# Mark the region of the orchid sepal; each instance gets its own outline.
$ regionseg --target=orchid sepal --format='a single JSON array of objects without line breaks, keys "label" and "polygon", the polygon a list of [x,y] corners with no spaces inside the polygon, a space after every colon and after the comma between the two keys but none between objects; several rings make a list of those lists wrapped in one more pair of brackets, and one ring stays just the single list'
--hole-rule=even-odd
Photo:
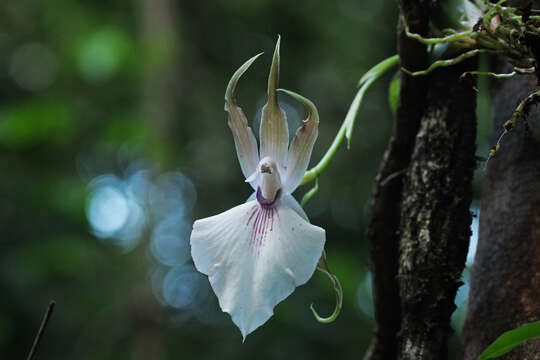
[{"label": "orchid sepal", "polygon": [[268,101],[263,107],[262,111],[260,129],[260,157],[263,158],[268,156],[276,161],[282,167],[285,163],[287,154],[289,139],[288,127],[285,113],[278,103],[276,90],[279,83],[280,51],[280,36],[278,38],[275,49],[268,79]]},{"label": "orchid sepal", "polygon": [[300,184],[308,167],[314,144],[318,136],[319,115],[316,106],[308,99],[292,91],[284,89],[277,90],[287,94],[303,104],[309,110],[309,115],[307,119],[303,121],[301,125],[296,132],[295,136],[290,145],[287,161],[286,172],[284,180],[284,187],[286,192],[293,192]]},{"label": "orchid sepal", "polygon": [[[259,53],[245,62],[232,76],[228,84],[225,94],[225,111],[229,113],[228,123],[233,135],[238,159],[245,178],[248,178],[254,173],[259,162],[259,157],[256,140],[252,130],[249,126],[245,115],[241,107],[237,106],[234,100],[234,93],[238,82],[240,78],[247,70],[251,65],[262,53]],[[256,189],[252,180],[250,181],[251,186]]]}]

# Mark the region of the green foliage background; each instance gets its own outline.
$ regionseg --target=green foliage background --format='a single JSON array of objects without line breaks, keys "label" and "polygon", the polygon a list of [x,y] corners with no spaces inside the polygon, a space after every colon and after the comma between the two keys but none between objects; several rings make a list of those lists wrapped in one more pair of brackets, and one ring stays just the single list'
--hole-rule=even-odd
[{"label": "green foliage background", "polygon": [[[198,200],[187,215],[191,220],[217,214],[245,200],[251,191],[243,181],[222,103],[227,80],[243,61],[263,50],[265,54],[240,81],[236,96],[251,122],[257,122],[257,112],[264,103],[267,72],[278,33],[282,36],[281,86],[298,92],[315,102],[321,115],[320,133],[311,162],[319,160],[338,130],[363,72],[379,61],[394,54],[397,11],[394,1],[319,0],[199,1],[150,0],[125,1],[9,0],[0,3],[0,264],[0,346],[3,358],[22,358],[28,352],[48,302],[54,298],[58,303],[38,353],[42,359],[301,359],[358,359],[367,347],[373,327],[367,276],[367,247],[363,235],[372,183],[393,124],[386,94],[391,75],[374,85],[363,102],[349,152],[342,147],[320,181],[321,191],[306,207],[312,222],[327,229],[328,264],[341,280],[345,295],[343,312],[336,322],[326,326],[316,322],[308,309],[312,301],[323,315],[332,311],[334,298],[330,282],[319,274],[276,308],[275,316],[242,343],[240,334],[227,315],[219,312],[213,294],[206,292],[203,300],[211,304],[198,314],[169,306],[152,284],[154,274],[168,270],[151,255],[151,236],[154,225],[151,212],[143,209],[144,224],[130,247],[121,247],[112,235],[99,238],[88,221],[95,181],[104,175],[120,180],[129,178],[137,168],[158,185],[160,175],[179,171],[195,184]],[[301,106],[285,98],[293,132],[305,113]],[[298,189],[298,197],[308,189]]]}]

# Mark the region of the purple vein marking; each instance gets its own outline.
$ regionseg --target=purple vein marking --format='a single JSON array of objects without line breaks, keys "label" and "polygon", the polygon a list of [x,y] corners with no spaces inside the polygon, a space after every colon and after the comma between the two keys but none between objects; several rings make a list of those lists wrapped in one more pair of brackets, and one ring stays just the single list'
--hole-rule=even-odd
[{"label": "purple vein marking", "polygon": [[[272,208],[271,219],[271,226],[270,231],[274,230],[273,229],[274,219],[274,208]],[[277,209],[275,210],[276,212],[277,214]]]},{"label": "purple vein marking", "polygon": [[249,218],[247,224],[246,222],[246,227],[248,226],[252,219],[254,215],[258,212],[259,208],[257,205],[254,205],[252,213]]},{"label": "purple vein marking", "polygon": [[257,255],[260,255],[261,248],[264,247],[267,235],[269,231],[273,231],[274,223],[274,213],[279,217],[278,212],[276,208],[263,207],[256,203],[252,209],[245,227],[251,226],[251,234],[249,244],[251,248],[256,249]]}]

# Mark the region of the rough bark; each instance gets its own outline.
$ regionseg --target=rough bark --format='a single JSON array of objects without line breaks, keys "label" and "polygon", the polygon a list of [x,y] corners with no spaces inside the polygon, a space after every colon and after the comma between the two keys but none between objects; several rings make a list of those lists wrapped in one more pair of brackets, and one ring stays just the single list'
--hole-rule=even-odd
[{"label": "rough bark", "polygon": [[460,73],[472,69],[472,62],[434,72],[429,78],[428,94],[404,188],[401,217],[401,234],[399,268],[399,280],[402,316],[400,335],[400,352],[403,359],[447,359],[447,340],[451,333],[450,318],[455,308],[454,297],[461,283],[460,278],[464,267],[470,234],[471,215],[469,210],[472,194],[471,182],[475,165],[475,144],[476,130],[475,107],[475,93],[470,83],[459,81]]},{"label": "rough bark", "polygon": [[[471,271],[470,291],[463,337],[465,360],[474,359],[500,335],[525,323],[540,320],[540,110],[532,105],[528,116],[520,119],[512,131],[505,136],[495,157],[491,159],[485,173],[480,214],[479,236],[477,252]],[[510,118],[518,102],[537,89],[538,81],[534,76],[521,76],[503,81],[492,81],[493,127],[490,141],[493,145],[502,131],[504,122]],[[515,360],[540,359],[540,340],[531,340],[498,359],[505,360]],[[533,8],[540,9],[540,0],[510,0],[507,5],[522,8],[531,3]],[[499,59],[496,71],[511,70],[503,59]]]},{"label": "rough bark", "polygon": [[[370,219],[365,236],[370,243],[370,264],[373,277],[373,291],[376,326],[371,344],[365,355],[364,360],[393,359],[397,358],[398,342],[397,335],[400,325],[400,308],[399,289],[397,281],[401,192],[403,187],[403,176],[409,164],[425,101],[427,82],[427,77],[410,77],[401,72],[399,102],[393,131],[376,178],[370,210]],[[402,22],[398,27],[398,51],[402,67],[413,70],[425,69],[428,65],[428,59],[425,46],[407,37],[404,33]],[[428,26],[427,6],[421,6],[421,1],[415,2],[403,1],[400,8],[413,32],[426,34]]]},{"label": "rough bark", "polygon": [[[520,119],[515,127],[502,141],[500,150],[489,163],[485,173],[481,206],[478,248],[472,269],[467,317],[463,334],[464,350],[464,359],[474,359],[502,333],[528,322],[540,320],[540,136],[540,110],[533,106],[528,117]],[[536,79],[531,75],[499,82],[499,87],[494,89],[493,105],[494,123],[491,142],[495,143],[502,130],[503,123],[511,117],[517,103],[535,90]],[[540,359],[540,340],[532,340],[501,357],[506,360]]]}]

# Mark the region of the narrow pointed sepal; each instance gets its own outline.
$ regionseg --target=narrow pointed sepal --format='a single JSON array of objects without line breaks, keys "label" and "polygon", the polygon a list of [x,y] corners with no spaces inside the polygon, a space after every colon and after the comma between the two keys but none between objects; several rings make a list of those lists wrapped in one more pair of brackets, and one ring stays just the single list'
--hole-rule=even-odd
[{"label": "narrow pointed sepal", "polygon": [[[228,84],[225,95],[225,111],[229,113],[228,124],[232,132],[238,158],[243,173],[246,179],[254,173],[258,165],[259,159],[256,140],[252,130],[249,126],[245,115],[240,107],[235,104],[234,97],[234,93],[239,79],[256,59],[263,53],[253,57],[244,63],[233,75]],[[255,182],[249,182],[255,190],[256,188]]]},{"label": "narrow pointed sepal", "polygon": [[289,134],[285,112],[280,108],[277,99],[277,89],[279,82],[280,50],[280,37],[278,37],[269,74],[268,83],[268,101],[263,107],[262,112],[260,130],[260,136],[261,148],[260,150],[261,158],[268,156],[275,160],[280,165],[285,164],[287,154],[289,138]]},{"label": "narrow pointed sepal", "polygon": [[318,135],[319,116],[316,106],[308,99],[294,92],[280,88],[279,90],[289,95],[306,106],[309,112],[309,116],[298,129],[293,140],[289,148],[287,163],[286,168],[286,173],[283,184],[285,193],[290,193],[296,189],[301,182],[308,167],[313,147]]},{"label": "narrow pointed sepal", "polygon": [[208,275],[212,287],[218,298],[221,309],[231,315],[233,321],[241,331],[243,338],[267,321],[273,314],[274,307],[292,293],[296,287],[302,285],[311,278],[323,251],[325,239],[325,230],[311,224],[298,212],[299,204],[291,205],[292,197],[287,197],[286,201],[278,200],[277,206],[270,208],[261,207],[256,200],[242,204],[218,215],[196,221],[191,235],[191,248],[193,260],[198,271]]},{"label": "narrow pointed sepal", "polygon": [[278,34],[278,38],[273,55],[272,62],[269,74],[267,91],[268,97],[268,103],[277,104],[277,92],[276,90],[279,85],[280,65],[280,40],[281,38]]}]

